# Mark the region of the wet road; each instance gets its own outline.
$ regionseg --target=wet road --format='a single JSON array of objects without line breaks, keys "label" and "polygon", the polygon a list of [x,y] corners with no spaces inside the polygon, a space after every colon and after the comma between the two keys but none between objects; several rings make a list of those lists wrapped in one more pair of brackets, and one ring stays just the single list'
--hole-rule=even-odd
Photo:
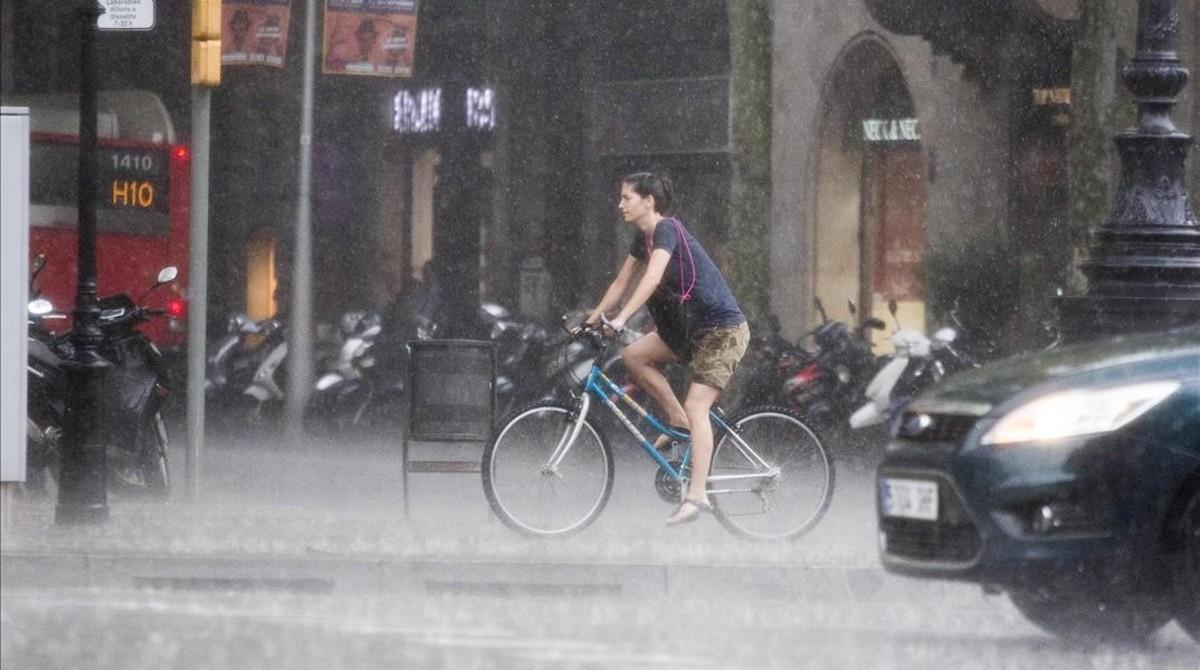
[{"label": "wet road", "polygon": [[[476,475],[419,475],[411,478],[412,516],[400,518],[399,465],[394,448],[383,443],[348,451],[326,444],[303,450],[236,443],[207,452],[203,502],[197,506],[171,505],[165,514],[117,500],[108,526],[84,532],[45,528],[32,521],[4,538],[4,579],[0,584],[0,668],[909,668],[1200,669],[1200,648],[1172,623],[1143,648],[1070,646],[1042,633],[1023,619],[1004,597],[984,596],[977,587],[896,578],[880,571],[875,548],[872,483],[869,471],[839,470],[836,496],[825,520],[808,536],[789,544],[753,544],[731,537],[712,520],[665,532],[661,523],[671,508],[653,494],[648,465],[626,451],[619,459],[612,505],[595,525],[577,536],[550,543],[520,539],[488,516]],[[39,561],[64,560],[62,573],[37,573]],[[49,503],[26,514],[49,516]]]},{"label": "wet road", "polygon": [[1163,630],[1149,648],[1071,647],[1035,631],[1003,599],[979,597],[973,604],[948,607],[929,599],[908,602],[750,601],[733,598],[629,598],[590,593],[552,595],[429,593],[419,597],[381,594],[332,595],[260,592],[182,592],[171,590],[4,590],[0,617],[0,658],[5,668],[647,668],[926,668],[930,667],[1189,670],[1200,664],[1200,650],[1175,626]]}]

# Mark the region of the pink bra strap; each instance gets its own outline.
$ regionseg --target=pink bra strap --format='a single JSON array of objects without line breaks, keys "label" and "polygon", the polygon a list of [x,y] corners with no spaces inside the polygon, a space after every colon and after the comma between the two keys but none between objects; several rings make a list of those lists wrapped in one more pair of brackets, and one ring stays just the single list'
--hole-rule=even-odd
[{"label": "pink bra strap", "polygon": [[[673,217],[670,220],[675,224],[680,244],[682,244],[687,254],[692,273],[691,283],[682,292],[680,300],[681,303],[691,299],[692,295],[692,291],[696,283],[697,275],[695,263],[687,241],[684,229],[680,221]],[[680,285],[682,290],[684,280],[682,257],[681,255],[680,270]]]},{"label": "pink bra strap", "polygon": [[[680,221],[673,217],[669,217],[668,221],[672,222],[676,227],[678,243],[682,245],[687,254],[690,265],[691,265],[692,275],[691,283],[683,290],[684,278],[683,259],[681,254],[680,265],[680,286],[682,290],[680,298],[680,303],[690,300],[692,296],[692,291],[696,283],[697,277],[695,262],[687,242],[684,229]],[[647,264],[652,251],[650,237],[646,235],[645,239],[647,254]]]}]

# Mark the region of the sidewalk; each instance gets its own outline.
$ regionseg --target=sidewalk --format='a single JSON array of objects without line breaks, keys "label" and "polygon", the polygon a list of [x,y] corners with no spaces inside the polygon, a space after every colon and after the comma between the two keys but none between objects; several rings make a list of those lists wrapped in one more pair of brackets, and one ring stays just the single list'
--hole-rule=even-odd
[{"label": "sidewalk", "polygon": [[[6,585],[97,586],[161,585],[332,590],[413,590],[437,591],[534,589],[602,591],[637,589],[668,594],[701,582],[718,591],[757,592],[761,597],[876,598],[895,588],[933,598],[962,591],[890,577],[880,570],[875,548],[872,487],[869,473],[840,473],[833,503],[824,520],[808,535],[789,543],[754,543],[731,536],[711,517],[678,529],[662,526],[670,507],[653,493],[647,464],[627,457],[617,459],[615,488],[609,506],[594,525],[568,538],[543,540],[521,537],[490,516],[476,474],[410,474],[411,516],[405,520],[401,502],[399,457],[385,444],[336,445],[299,450],[232,444],[207,450],[201,500],[196,504],[156,504],[112,498],[108,523],[91,527],[58,527],[53,524],[54,500],[18,503],[14,525],[0,536],[0,575]],[[182,482],[181,454],[173,454],[177,480]]]}]

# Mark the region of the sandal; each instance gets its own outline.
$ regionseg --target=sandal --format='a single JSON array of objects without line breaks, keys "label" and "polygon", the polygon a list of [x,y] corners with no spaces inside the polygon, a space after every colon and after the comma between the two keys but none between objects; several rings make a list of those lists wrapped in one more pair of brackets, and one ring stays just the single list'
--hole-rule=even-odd
[{"label": "sandal", "polygon": [[690,498],[686,498],[679,506],[671,517],[665,522],[669,526],[673,526],[693,522],[703,513],[712,511],[712,505],[707,501]]},{"label": "sandal", "polygon": [[[668,452],[679,441],[666,433],[662,433],[656,439],[653,445],[655,449],[661,453]],[[690,436],[690,432],[688,428],[677,426],[668,426],[671,430],[686,436]]]}]

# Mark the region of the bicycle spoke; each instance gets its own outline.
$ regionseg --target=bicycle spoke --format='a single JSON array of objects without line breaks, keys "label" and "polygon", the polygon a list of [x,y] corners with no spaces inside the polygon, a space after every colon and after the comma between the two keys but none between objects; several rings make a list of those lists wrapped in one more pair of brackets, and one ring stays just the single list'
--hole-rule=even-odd
[{"label": "bicycle spoke", "polygon": [[[738,486],[723,486],[718,478],[714,483],[713,490],[733,489],[714,494],[718,517],[726,527],[737,534],[758,539],[785,539],[797,537],[813,527],[824,514],[832,495],[834,479],[832,462],[819,439],[800,419],[783,410],[750,411],[731,423],[746,445],[740,445],[728,434],[722,436],[715,449],[712,470],[713,476],[761,473],[763,477],[732,480],[738,482]],[[768,465],[767,470],[756,464],[760,460]],[[747,448],[753,453],[743,453]]]},{"label": "bicycle spoke", "polygon": [[591,522],[604,506],[611,490],[612,474],[611,453],[601,437],[590,424],[584,422],[574,440],[557,457],[557,466],[552,463],[556,450],[573,427],[569,408],[553,405],[541,405],[523,411],[507,422],[484,453],[483,484],[493,510],[509,526],[531,535],[557,535],[577,531]]}]

